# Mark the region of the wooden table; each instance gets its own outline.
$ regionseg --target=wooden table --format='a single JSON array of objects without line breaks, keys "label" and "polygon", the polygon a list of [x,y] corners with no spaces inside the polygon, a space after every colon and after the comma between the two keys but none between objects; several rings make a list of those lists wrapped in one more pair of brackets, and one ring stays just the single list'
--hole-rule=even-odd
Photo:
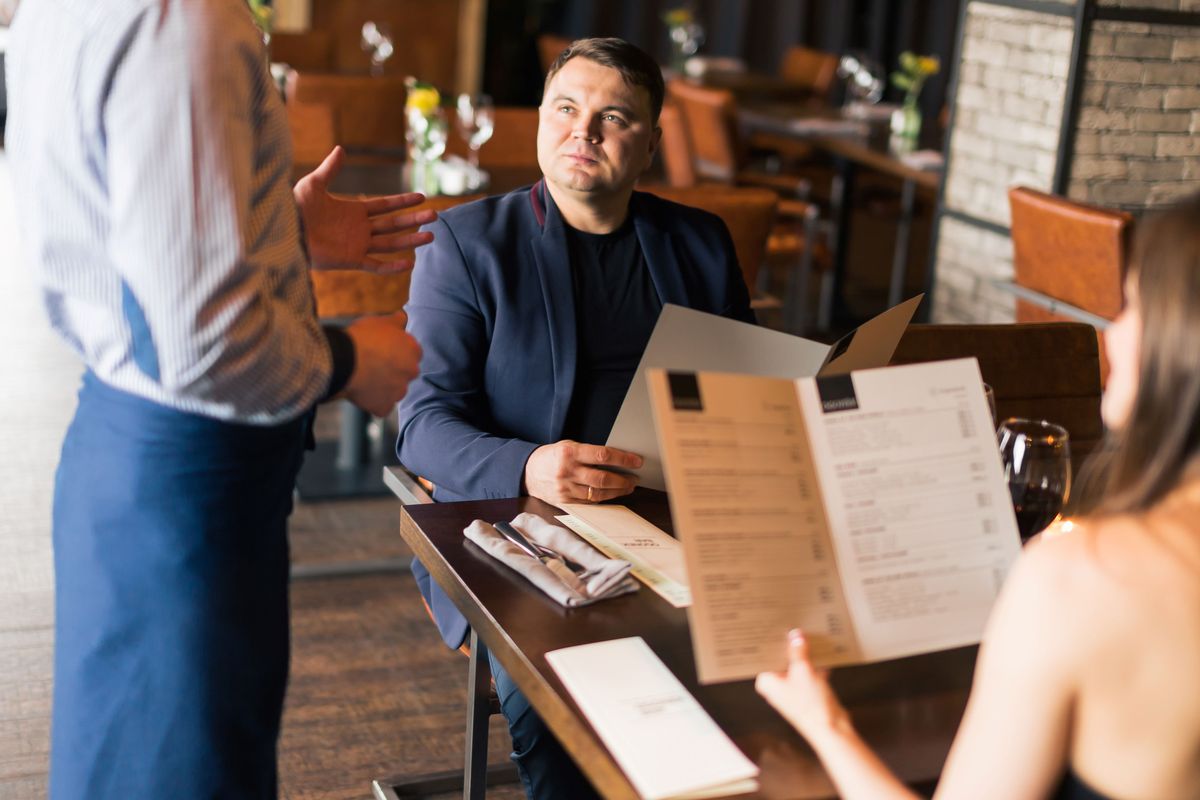
[{"label": "wooden table", "polygon": [[[514,572],[491,558],[461,534],[472,519],[509,520],[526,510],[551,519],[558,509],[528,497],[517,499],[404,506],[400,534],[469,621],[475,634],[497,657],[597,789],[607,798],[636,798],[635,791],[547,663],[545,653],[562,647],[640,635],[761,771],[759,798],[812,798],[833,796],[834,789],[804,740],[754,692],[751,681],[702,686],[697,682],[686,615],[647,589],[580,609],[564,610]],[[941,653],[834,671],[833,682],[864,737],[904,780],[927,787],[937,777],[962,715],[973,670],[975,648],[964,648]],[[626,503],[668,532],[672,530],[665,494],[640,489]]]},{"label": "wooden table", "polygon": [[[901,301],[908,264],[908,254],[916,195],[918,189],[936,197],[940,187],[941,170],[921,170],[908,165],[890,147],[889,119],[874,118],[848,121],[861,123],[859,134],[831,135],[820,125],[804,125],[807,120],[846,120],[837,109],[814,110],[809,104],[760,103],[745,105],[739,112],[739,122],[747,131],[785,139],[795,139],[822,150],[833,157],[839,169],[833,189],[832,208],[835,225],[834,263],[835,297],[840,297],[849,235],[850,198],[856,169],[861,166],[901,180],[901,212],[893,254],[889,283],[888,306],[894,306]],[[927,124],[920,145],[936,149],[938,144],[936,126]],[[927,267],[923,282],[925,291],[929,292],[932,276]]]},{"label": "wooden table", "polygon": [[[382,195],[400,193],[408,190],[403,178],[404,161],[385,158],[386,153],[380,152],[371,157],[352,154],[340,172],[330,184],[330,190],[336,193],[356,195]],[[539,167],[484,167],[490,178],[488,185],[471,191],[467,194],[501,194],[533,183],[542,177]]]}]

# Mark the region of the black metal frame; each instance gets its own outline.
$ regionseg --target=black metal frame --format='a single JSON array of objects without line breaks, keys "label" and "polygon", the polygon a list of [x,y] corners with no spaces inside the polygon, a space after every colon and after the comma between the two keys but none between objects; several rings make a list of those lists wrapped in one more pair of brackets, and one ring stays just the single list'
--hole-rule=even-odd
[{"label": "black metal frame", "polygon": [[1141,22],[1151,25],[1200,26],[1200,12],[1109,7],[1101,5],[1095,0],[1078,0],[1075,6],[1041,0],[961,0],[954,52],[953,70],[948,91],[950,110],[947,133],[943,147],[943,170],[940,183],[926,271],[926,300],[919,315],[920,321],[927,322],[932,309],[936,279],[938,247],[942,220],[947,217],[1003,235],[1009,235],[1009,228],[945,207],[945,187],[951,168],[951,146],[955,130],[957,93],[960,77],[964,32],[969,6],[976,3],[1035,12],[1053,16],[1073,16],[1073,39],[1057,148],[1055,169],[1051,189],[1054,194],[1065,195],[1068,187],[1071,165],[1074,155],[1075,130],[1082,96],[1083,77],[1082,73],[1094,24],[1099,21]]}]

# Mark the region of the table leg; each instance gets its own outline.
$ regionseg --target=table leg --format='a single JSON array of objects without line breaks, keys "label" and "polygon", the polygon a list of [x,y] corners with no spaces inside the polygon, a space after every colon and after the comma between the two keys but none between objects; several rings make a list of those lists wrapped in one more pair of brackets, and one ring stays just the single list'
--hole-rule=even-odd
[{"label": "table leg", "polygon": [[856,167],[853,161],[843,158],[837,158],[837,173],[834,177],[831,187],[831,214],[834,226],[833,238],[832,273],[833,319],[845,318],[847,311],[843,295],[843,290],[846,272],[850,230],[850,222]]},{"label": "table leg", "polygon": [[915,202],[916,186],[914,181],[907,179],[902,183],[900,218],[898,224],[888,294],[888,308],[897,305],[901,300],[907,273],[908,255]]},{"label": "table leg", "polygon": [[487,783],[488,730],[490,711],[491,672],[486,648],[474,630],[471,629],[469,643],[470,653],[468,683],[469,694],[467,707],[466,738],[463,791],[463,800],[484,800]]},{"label": "table leg", "polygon": [[340,419],[340,432],[337,442],[318,442],[314,451],[307,453],[296,483],[297,492],[303,501],[316,501],[388,495],[391,491],[383,484],[382,468],[398,464],[391,445],[382,437],[374,439],[368,436],[369,415],[349,402],[341,401],[338,408]]}]

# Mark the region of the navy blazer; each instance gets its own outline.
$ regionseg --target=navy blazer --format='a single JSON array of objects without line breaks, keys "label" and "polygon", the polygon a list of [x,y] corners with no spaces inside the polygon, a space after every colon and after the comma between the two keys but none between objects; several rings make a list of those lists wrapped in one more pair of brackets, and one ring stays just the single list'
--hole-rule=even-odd
[{"label": "navy blazer", "polygon": [[[408,329],[423,348],[420,374],[399,406],[398,456],[407,468],[433,482],[438,501],[518,497],[526,463],[534,448],[560,440],[575,384],[577,337],[573,288],[564,220],[542,182],[529,187],[448,210],[426,229],[435,233],[434,243],[419,249],[407,306]],[[748,294],[727,228],[716,215],[636,191],[629,206],[636,233],[660,300],[753,323]],[[413,569],[449,647],[460,646],[467,626],[417,561]]]}]

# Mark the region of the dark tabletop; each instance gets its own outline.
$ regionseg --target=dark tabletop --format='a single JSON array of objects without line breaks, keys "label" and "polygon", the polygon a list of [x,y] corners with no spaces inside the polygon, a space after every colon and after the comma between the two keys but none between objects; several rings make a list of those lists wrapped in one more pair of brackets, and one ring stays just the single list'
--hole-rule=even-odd
[{"label": "dark tabletop", "polygon": [[[545,660],[544,653],[564,647],[631,636],[641,636],[716,721],[762,770],[760,798],[831,797],[834,790],[805,742],[754,692],[751,680],[702,687],[697,682],[685,609],[676,609],[644,586],[635,594],[607,600],[586,608],[564,610],[510,569],[495,561],[463,536],[462,531],[473,519],[510,520],[524,510],[550,518],[559,510],[533,498],[404,506],[401,534],[509,672],[597,788],[608,798],[637,797]],[[833,681],[864,737],[905,780],[919,784],[937,777],[964,708],[974,663],[975,647],[834,671]],[[662,529],[671,530],[669,508],[664,494],[640,489],[625,503]]]}]

